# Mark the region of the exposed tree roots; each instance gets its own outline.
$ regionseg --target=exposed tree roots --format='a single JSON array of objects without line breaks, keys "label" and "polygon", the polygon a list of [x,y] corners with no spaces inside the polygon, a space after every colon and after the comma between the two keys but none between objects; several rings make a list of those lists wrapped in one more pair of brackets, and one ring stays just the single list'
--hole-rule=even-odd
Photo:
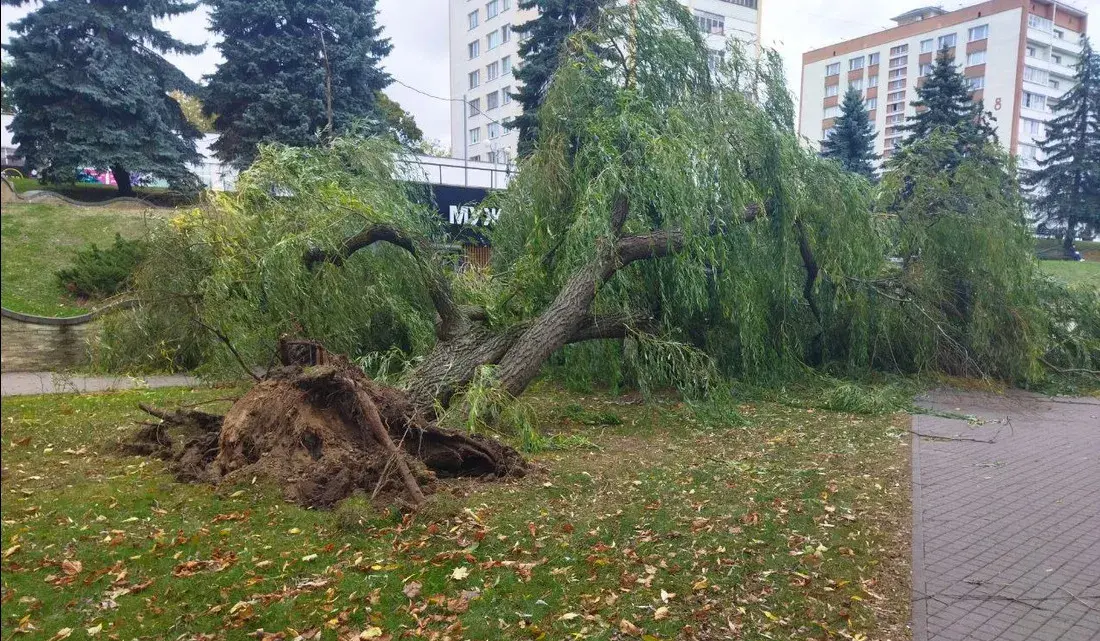
[{"label": "exposed tree roots", "polygon": [[311,367],[290,366],[275,371],[238,400],[224,417],[193,410],[162,411],[146,407],[141,408],[161,420],[156,423],[146,423],[127,446],[128,451],[165,458],[181,480],[221,483],[263,477],[281,485],[287,499],[308,506],[330,506],[359,489],[379,499],[418,507],[440,477],[497,478],[524,474],[527,465],[515,449],[489,438],[440,428],[417,412],[403,391],[373,383],[356,368],[340,363]]}]

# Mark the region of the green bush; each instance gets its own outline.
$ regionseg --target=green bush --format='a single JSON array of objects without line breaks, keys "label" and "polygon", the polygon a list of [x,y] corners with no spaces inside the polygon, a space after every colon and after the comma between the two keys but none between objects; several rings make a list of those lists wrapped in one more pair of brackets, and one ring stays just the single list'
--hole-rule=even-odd
[{"label": "green bush", "polygon": [[125,290],[131,285],[135,271],[147,253],[146,243],[139,240],[126,240],[116,233],[114,245],[102,250],[95,244],[77,253],[73,266],[56,272],[59,283],[63,288],[77,296],[91,298],[99,298],[111,296]]}]

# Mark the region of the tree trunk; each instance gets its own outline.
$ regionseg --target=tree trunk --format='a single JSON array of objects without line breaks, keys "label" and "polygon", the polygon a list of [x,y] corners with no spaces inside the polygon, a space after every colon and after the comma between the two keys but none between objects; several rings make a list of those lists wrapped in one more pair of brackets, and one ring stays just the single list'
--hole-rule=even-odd
[{"label": "tree trunk", "polygon": [[1063,238],[1063,253],[1066,260],[1075,260],[1076,256],[1074,252],[1074,244],[1077,222],[1076,218],[1069,218],[1066,223],[1066,227]]},{"label": "tree trunk", "polygon": [[117,185],[119,197],[133,197],[135,193],[133,188],[131,176],[128,170],[120,165],[116,165],[110,168]]}]

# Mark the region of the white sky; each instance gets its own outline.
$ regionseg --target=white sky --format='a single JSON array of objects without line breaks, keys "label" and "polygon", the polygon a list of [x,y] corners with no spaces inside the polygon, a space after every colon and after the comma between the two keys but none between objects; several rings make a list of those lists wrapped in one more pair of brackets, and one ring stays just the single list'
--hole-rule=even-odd
[{"label": "white sky", "polygon": [[[937,0],[762,0],[764,45],[779,49],[784,58],[789,83],[797,98],[802,52],[893,26],[889,18],[925,4],[937,4]],[[384,65],[395,79],[432,95],[444,97],[449,95],[448,65],[447,0],[378,0],[379,20],[394,47]],[[412,114],[427,137],[440,141],[445,148],[449,146],[449,107],[447,101],[432,99],[395,83],[386,92]],[[200,11],[169,21],[168,28],[175,36],[188,42],[211,44],[205,11]],[[221,58],[216,50],[210,47],[202,54],[197,56],[173,56],[172,61],[196,81],[213,70]],[[1088,35],[1100,41],[1100,0],[1062,0],[1066,4],[1088,11],[1091,15]],[[35,7],[34,3],[17,8],[3,6],[2,39],[6,44],[11,36],[9,25]],[[977,0],[940,0],[945,9],[951,10],[967,5],[976,4]]]}]

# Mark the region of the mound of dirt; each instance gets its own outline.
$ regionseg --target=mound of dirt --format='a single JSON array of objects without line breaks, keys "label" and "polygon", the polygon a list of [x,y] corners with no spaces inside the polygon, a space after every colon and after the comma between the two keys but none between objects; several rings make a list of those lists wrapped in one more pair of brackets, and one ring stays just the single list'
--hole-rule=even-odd
[{"label": "mound of dirt", "polygon": [[148,409],[162,422],[145,426],[128,446],[129,451],[165,458],[182,481],[230,482],[262,476],[281,485],[288,500],[308,506],[329,507],[359,489],[376,499],[416,506],[424,502],[424,492],[433,491],[439,477],[501,477],[523,475],[527,465],[516,450],[492,439],[439,428],[416,413],[402,391],[372,382],[358,369],[339,363],[313,367],[286,367],[275,371],[238,400],[224,417],[190,411],[162,412]]}]

